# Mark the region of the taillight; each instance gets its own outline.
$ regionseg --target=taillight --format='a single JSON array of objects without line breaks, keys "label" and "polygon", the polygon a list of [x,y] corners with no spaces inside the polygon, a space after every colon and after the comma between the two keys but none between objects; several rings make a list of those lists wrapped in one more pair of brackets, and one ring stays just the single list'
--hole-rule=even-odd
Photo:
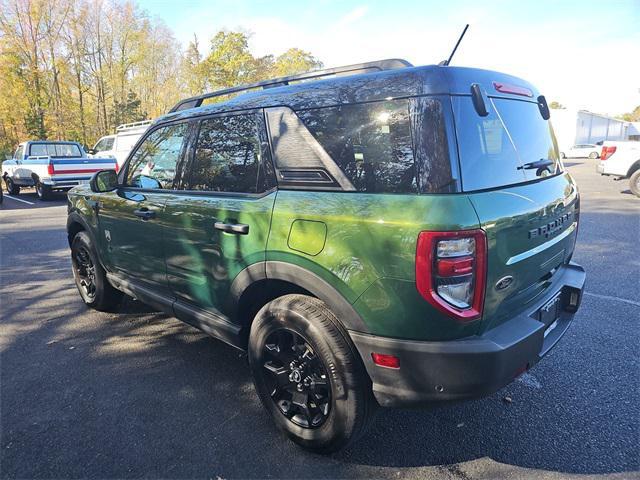
[{"label": "taillight", "polygon": [[115,172],[118,173],[119,171],[119,165],[117,162],[115,165]]},{"label": "taillight", "polygon": [[605,160],[612,156],[616,151],[617,147],[615,146],[603,146],[602,149],[600,157],[601,160]]},{"label": "taillight", "polygon": [[47,166],[47,171],[49,175],[53,175],[55,173],[54,166],[52,163],[49,163]]},{"label": "taillight", "polygon": [[485,232],[479,229],[474,230],[447,232],[438,232],[424,231],[419,234],[416,255],[416,285],[419,292],[429,303],[442,312],[461,322],[468,322],[481,318],[485,293],[487,245]]}]

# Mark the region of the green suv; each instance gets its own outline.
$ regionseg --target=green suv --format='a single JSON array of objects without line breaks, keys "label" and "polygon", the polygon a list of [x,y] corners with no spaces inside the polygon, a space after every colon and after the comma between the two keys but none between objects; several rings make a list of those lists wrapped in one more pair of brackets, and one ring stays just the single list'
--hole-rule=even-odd
[{"label": "green suv", "polygon": [[444,66],[414,67],[404,60],[385,60],[272,80],[185,99],[152,125],[135,146],[120,171],[105,170],[69,193],[68,234],[75,280],[84,303],[101,311],[113,308],[124,292],[248,353],[256,391],[277,426],[303,447],[324,452],[335,451],[361,435],[378,406],[423,406],[490,395],[536,364],[562,338],[579,306],[585,278],[584,270],[571,261],[578,229],[580,200],[576,184],[560,162],[545,98],[524,80],[492,71]]}]

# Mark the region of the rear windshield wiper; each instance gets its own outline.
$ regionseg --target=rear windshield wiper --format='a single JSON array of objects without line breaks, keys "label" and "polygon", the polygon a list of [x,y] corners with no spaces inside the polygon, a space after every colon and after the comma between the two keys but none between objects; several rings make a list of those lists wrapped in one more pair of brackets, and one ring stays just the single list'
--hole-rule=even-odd
[{"label": "rear windshield wiper", "polygon": [[526,163],[521,166],[517,167],[518,170],[527,169],[527,170],[532,169],[544,169],[549,166],[554,165],[555,161],[548,159],[541,159],[536,161]]}]

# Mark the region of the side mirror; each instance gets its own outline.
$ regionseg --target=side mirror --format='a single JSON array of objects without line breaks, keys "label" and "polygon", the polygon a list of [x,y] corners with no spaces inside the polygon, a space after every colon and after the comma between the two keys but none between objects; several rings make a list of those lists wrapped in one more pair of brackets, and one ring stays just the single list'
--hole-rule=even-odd
[{"label": "side mirror", "polygon": [[115,170],[102,170],[95,173],[91,178],[89,183],[91,191],[96,193],[100,193],[109,192],[115,190],[118,186],[118,178],[117,174]]},{"label": "side mirror", "polygon": [[87,150],[87,153],[93,155],[95,155],[97,152],[97,150],[93,148],[91,148]]}]

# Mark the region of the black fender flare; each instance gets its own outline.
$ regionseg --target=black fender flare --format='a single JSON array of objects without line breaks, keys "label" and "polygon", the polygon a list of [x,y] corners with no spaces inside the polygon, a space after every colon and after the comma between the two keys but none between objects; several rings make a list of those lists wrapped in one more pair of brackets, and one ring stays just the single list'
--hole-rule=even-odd
[{"label": "black fender flare", "polygon": [[230,290],[230,311],[236,313],[243,293],[254,283],[265,280],[281,280],[297,285],[323,301],[335,315],[346,329],[366,333],[370,331],[351,303],[336,289],[326,281],[316,274],[298,265],[279,261],[265,261],[255,263],[247,267],[238,274],[232,283]]}]

